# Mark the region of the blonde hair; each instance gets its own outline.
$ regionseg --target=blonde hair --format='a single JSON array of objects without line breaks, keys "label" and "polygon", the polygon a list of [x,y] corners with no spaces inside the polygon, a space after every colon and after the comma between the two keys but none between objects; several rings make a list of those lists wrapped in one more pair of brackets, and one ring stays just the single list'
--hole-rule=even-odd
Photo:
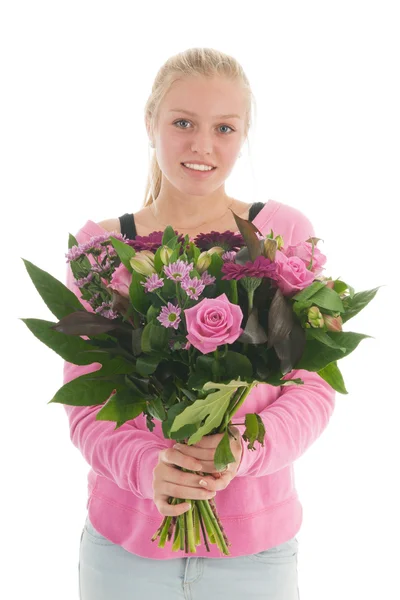
[{"label": "blonde hair", "polygon": [[[249,129],[252,123],[251,116],[252,105],[255,109],[255,100],[251,90],[249,81],[242,67],[235,58],[212,48],[190,48],[169,58],[159,70],[155,78],[150,95],[145,105],[145,120],[148,124],[152,135],[158,121],[159,111],[162,101],[173,82],[179,78],[196,76],[211,77],[220,76],[225,77],[233,81],[237,81],[242,85],[247,97],[247,104],[245,126],[245,136],[247,137]],[[145,191],[144,207],[155,201],[160,192],[162,175],[156,156],[155,151],[151,159]]]}]

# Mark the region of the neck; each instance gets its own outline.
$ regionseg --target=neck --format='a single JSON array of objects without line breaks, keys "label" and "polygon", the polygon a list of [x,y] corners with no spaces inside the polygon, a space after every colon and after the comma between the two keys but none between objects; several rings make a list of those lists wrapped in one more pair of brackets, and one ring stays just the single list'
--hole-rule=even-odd
[{"label": "neck", "polygon": [[168,199],[158,196],[155,201],[149,205],[150,210],[154,218],[163,229],[172,221],[174,229],[185,231],[193,231],[197,230],[206,223],[212,223],[225,217],[230,207],[233,203],[234,199],[226,196],[220,199],[214,199],[196,198],[195,201],[174,199]]}]

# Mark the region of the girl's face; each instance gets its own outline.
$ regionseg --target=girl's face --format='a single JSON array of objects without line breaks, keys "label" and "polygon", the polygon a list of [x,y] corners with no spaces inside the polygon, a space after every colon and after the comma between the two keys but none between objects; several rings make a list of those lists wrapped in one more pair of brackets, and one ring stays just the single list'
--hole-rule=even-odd
[{"label": "girl's face", "polygon": [[[164,184],[168,185],[164,178],[183,194],[203,196],[211,194],[223,185],[233,168],[245,139],[246,100],[244,91],[238,83],[221,77],[211,78],[193,77],[175,81],[164,98],[160,110],[158,122],[153,138],[156,149],[158,163],[163,174]],[[199,162],[216,167],[214,170],[203,174],[186,168],[181,163]]]}]

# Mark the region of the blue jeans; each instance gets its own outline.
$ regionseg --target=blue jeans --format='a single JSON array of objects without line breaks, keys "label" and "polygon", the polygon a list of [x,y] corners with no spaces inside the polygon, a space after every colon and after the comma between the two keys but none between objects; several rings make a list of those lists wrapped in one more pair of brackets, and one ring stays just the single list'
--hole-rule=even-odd
[{"label": "blue jeans", "polygon": [[232,600],[243,600],[244,598],[270,600],[299,600],[297,569],[298,541],[296,537],[282,544],[259,553],[237,557],[216,558],[194,557],[160,560],[144,558],[129,552],[108,540],[95,530],[87,516],[81,539],[79,558],[79,580],[80,600],[132,600],[136,599],[155,600],[212,600],[228,598]]}]

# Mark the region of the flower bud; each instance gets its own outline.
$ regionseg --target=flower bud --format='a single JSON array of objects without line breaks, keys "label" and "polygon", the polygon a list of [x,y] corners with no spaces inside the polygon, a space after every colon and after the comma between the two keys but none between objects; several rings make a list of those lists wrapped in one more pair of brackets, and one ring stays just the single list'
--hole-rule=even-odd
[{"label": "flower bud", "polygon": [[143,250],[138,253],[141,255],[143,255],[147,257],[154,263],[155,254],[149,250]]},{"label": "flower bud", "polygon": [[270,261],[274,261],[275,259],[276,252],[277,248],[277,241],[273,239],[270,238],[266,238],[263,245],[264,246],[263,253],[264,257],[268,258]]},{"label": "flower bud", "polygon": [[280,235],[278,235],[275,239],[277,243],[277,248],[279,251],[283,247],[284,243],[283,237]]},{"label": "flower bud", "polygon": [[337,316],[327,315],[323,314],[324,323],[327,328],[327,330],[333,332],[337,332],[342,331],[342,329],[343,323],[341,315]]},{"label": "flower bud", "polygon": [[210,265],[212,261],[211,255],[206,251],[203,251],[199,256],[197,260],[196,266],[196,270],[201,274],[206,270],[207,270]]},{"label": "flower bud", "polygon": [[149,251],[142,251],[136,253],[130,260],[130,264],[135,271],[146,276],[152,274],[157,272],[154,267],[154,263],[146,253]]},{"label": "flower bud", "polygon": [[171,256],[173,252],[173,250],[169,247],[167,245],[163,245],[160,251],[160,257],[163,264],[165,265],[169,264],[169,261]]},{"label": "flower bud", "polygon": [[318,307],[316,306],[312,306],[308,311],[308,320],[311,326],[315,328],[322,328],[324,325],[324,319]]},{"label": "flower bud", "polygon": [[216,253],[220,255],[221,256],[225,251],[225,249],[221,247],[216,246],[214,247],[213,247],[208,250],[207,251],[209,255]]},{"label": "flower bud", "polygon": [[329,289],[334,289],[334,284],[335,282],[331,279],[326,281],[326,287],[331,288]]}]

